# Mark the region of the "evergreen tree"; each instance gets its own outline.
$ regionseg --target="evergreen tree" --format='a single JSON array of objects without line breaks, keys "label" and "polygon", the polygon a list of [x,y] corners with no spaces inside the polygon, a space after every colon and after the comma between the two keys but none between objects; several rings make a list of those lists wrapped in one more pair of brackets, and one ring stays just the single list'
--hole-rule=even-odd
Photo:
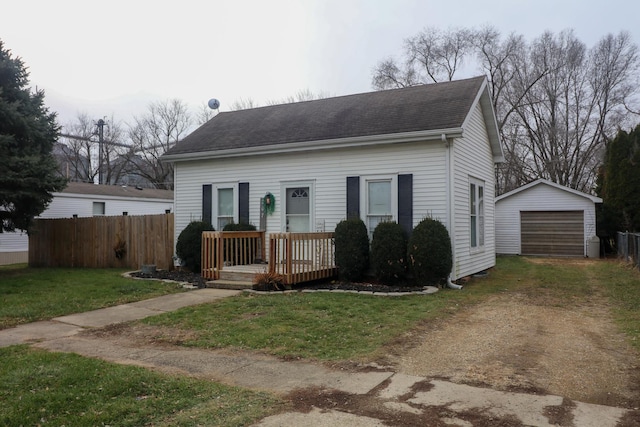
[{"label": "evergreen tree", "polygon": [[45,210],[52,197],[52,192],[61,191],[67,182],[57,174],[57,165],[51,153],[58,136],[59,127],[56,122],[56,114],[50,112],[44,105],[44,93],[41,89],[33,91],[27,87],[29,74],[21,59],[13,57],[0,39],[0,232],[18,229],[28,231],[33,218]]},{"label": "evergreen tree", "polygon": [[628,133],[621,129],[614,139],[608,143],[605,158],[605,162],[601,170],[598,192],[603,199],[600,222],[610,235],[616,231],[640,231],[640,125]]}]

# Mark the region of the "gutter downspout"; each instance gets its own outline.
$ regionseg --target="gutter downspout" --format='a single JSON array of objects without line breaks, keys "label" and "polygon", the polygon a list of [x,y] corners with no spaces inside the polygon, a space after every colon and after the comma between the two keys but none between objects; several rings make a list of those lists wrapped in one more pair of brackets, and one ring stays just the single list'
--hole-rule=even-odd
[{"label": "gutter downspout", "polygon": [[[445,133],[441,134],[441,140],[444,144],[446,148],[446,173],[447,177],[446,190],[447,218],[447,223],[450,236],[452,251],[452,268],[455,269],[456,263],[455,238],[455,231],[454,222],[455,218],[454,211],[454,207],[455,201],[453,196],[455,191],[454,182],[455,184],[454,172],[453,140],[449,141]],[[447,287],[453,289],[460,290],[463,288],[461,285],[453,284],[451,278],[453,270],[447,278]]]}]

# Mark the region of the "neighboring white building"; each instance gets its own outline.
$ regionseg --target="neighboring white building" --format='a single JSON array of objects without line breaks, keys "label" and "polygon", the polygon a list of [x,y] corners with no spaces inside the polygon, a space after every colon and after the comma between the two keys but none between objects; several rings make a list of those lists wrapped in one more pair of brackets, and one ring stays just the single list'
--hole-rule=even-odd
[{"label": "neighboring white building", "polygon": [[[109,186],[84,183],[70,182],[64,190],[60,192],[53,193],[53,200],[39,218],[58,218],[87,217],[99,215],[109,216],[161,214],[173,211],[173,191],[152,189],[138,189],[134,187]],[[11,233],[0,233],[0,265],[19,263],[26,263],[28,259],[28,237],[26,233],[18,231]]]},{"label": "neighboring white building", "polygon": [[602,199],[543,179],[539,179],[496,198],[496,250],[498,254],[538,255],[553,256],[587,256],[589,242],[596,234],[596,222],[595,203],[602,203]]},{"label": "neighboring white building", "polygon": [[398,221],[408,233],[426,216],[443,221],[451,235],[454,259],[453,280],[495,266],[494,211],[494,164],[504,159],[486,77],[470,79],[221,113],[186,137],[163,156],[163,160],[173,162],[175,174],[175,232],[177,237],[191,220],[209,220],[218,231],[229,221],[260,224],[261,199],[268,193],[276,197],[275,212],[266,218],[266,233],[290,231],[333,231],[340,220],[354,216],[361,217],[371,232],[377,223],[384,220]]}]

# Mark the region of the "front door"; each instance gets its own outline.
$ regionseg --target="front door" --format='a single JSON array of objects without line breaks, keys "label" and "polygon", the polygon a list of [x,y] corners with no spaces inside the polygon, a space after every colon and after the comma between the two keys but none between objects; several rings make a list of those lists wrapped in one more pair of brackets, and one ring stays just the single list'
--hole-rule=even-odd
[{"label": "front door", "polygon": [[310,187],[306,186],[301,186],[297,187],[286,187],[286,194],[285,210],[286,214],[286,232],[307,232],[311,231],[310,204]]}]

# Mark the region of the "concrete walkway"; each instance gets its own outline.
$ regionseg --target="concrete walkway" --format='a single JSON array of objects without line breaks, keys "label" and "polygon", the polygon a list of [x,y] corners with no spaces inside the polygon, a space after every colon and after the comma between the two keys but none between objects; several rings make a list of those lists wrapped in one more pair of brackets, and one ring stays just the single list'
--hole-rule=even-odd
[{"label": "concrete walkway", "polygon": [[[360,372],[331,369],[318,364],[286,361],[265,355],[173,347],[134,344],[117,336],[98,337],[90,334],[79,334],[82,330],[135,320],[193,305],[209,302],[240,293],[236,291],[213,289],[199,289],[191,291],[83,313],[59,317],[49,321],[38,322],[0,331],[0,347],[25,343],[52,351],[71,352],[117,363],[130,364],[217,381],[225,384],[285,394],[297,390],[314,388],[320,404],[325,393],[351,397],[356,400],[365,401],[371,409],[364,413],[346,406],[322,407],[304,411],[281,414],[266,418],[256,425],[264,427],[303,425],[310,427],[343,425],[362,426],[403,425],[390,422],[389,414],[394,414],[391,418],[398,420],[408,417],[425,421],[431,420],[435,424],[467,427],[477,425],[491,425],[490,420],[511,420],[515,425],[544,426],[614,427],[626,413],[626,409],[568,401],[559,396],[511,393],[406,375],[383,369],[370,369]],[[470,414],[479,414],[483,423],[476,424]]]}]

